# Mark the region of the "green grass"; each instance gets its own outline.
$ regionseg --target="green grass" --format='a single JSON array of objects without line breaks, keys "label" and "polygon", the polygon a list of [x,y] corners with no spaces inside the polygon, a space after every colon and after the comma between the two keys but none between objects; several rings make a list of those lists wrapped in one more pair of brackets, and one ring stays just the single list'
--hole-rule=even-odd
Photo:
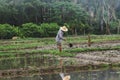
[{"label": "green grass", "polygon": [[[41,50],[38,48],[37,50],[37,47],[46,47],[46,46],[51,47],[51,45],[54,46],[56,46],[55,38],[25,38],[27,39],[11,40],[0,40],[0,45],[3,45],[1,46],[0,47],[0,61],[1,67],[0,65],[0,70],[13,69],[23,68],[27,66],[30,66],[35,67],[33,66],[40,67],[47,67],[51,66],[55,65],[55,66],[59,65],[60,60],[59,62],[58,58],[61,57],[69,57],[71,58],[76,56],[76,53],[84,52],[97,51],[114,50],[120,50],[120,45],[114,46],[102,47],[104,46],[96,47],[91,47],[69,48],[64,49],[62,52],[59,52],[57,48],[49,49],[44,49],[44,48]],[[91,41],[97,43],[95,42],[100,42],[115,41],[119,41],[120,39],[119,35],[91,35]],[[72,37],[66,37],[67,41],[68,42],[64,42],[63,41],[63,46],[67,44],[65,43],[69,42],[75,44],[73,43],[77,43],[81,45],[83,43],[87,44],[88,40],[88,37],[86,36],[80,36],[74,37],[70,36]],[[73,59],[69,60],[68,64],[73,65],[75,64]],[[106,64],[104,64],[100,66],[105,66],[106,68]],[[114,65],[114,64],[111,66],[118,66],[118,64]],[[49,62],[50,61],[51,61],[53,62]],[[52,65],[50,64],[52,63]],[[43,59],[45,60],[42,60]]]},{"label": "green grass", "polygon": [[[85,48],[77,48],[65,50],[64,51],[60,53],[59,51],[54,49],[50,50],[42,49],[44,50],[38,50],[35,48],[44,46],[56,45],[55,38],[24,38],[26,39],[10,40],[0,40],[0,45],[3,45],[1,46],[0,47],[0,57],[3,57],[1,56],[6,57],[6,56],[9,57],[13,56],[15,57],[17,55],[21,55],[28,54],[32,55],[36,54],[34,55],[39,54],[49,54],[61,56],[68,57],[72,57],[76,55],[74,54],[73,53],[85,52],[90,51],[95,51],[110,50],[119,50],[120,48],[120,46],[108,47],[103,47],[87,48],[89,47]],[[103,42],[112,41],[114,40],[119,41],[120,39],[119,35],[91,35],[91,41],[94,42]],[[74,37],[70,36],[71,37],[66,37],[67,42],[76,43],[81,43],[79,44],[83,43],[88,42],[88,36],[78,36]],[[31,50],[27,50],[27,51],[24,49],[33,49]],[[65,43],[66,45],[66,42],[64,42],[63,47]]]},{"label": "green grass", "polygon": [[14,51],[14,50],[10,52],[11,51],[4,53],[6,52],[0,52],[0,57],[10,57],[23,56],[27,54],[30,55],[43,54],[49,54],[63,57],[74,57],[76,54],[73,53],[85,52],[94,51],[99,51],[112,50],[120,50],[120,46],[115,46],[113,47],[105,47],[99,48],[101,47],[91,48],[76,48],[63,50],[63,52],[59,52],[58,50],[38,50],[26,51],[22,50],[24,51],[20,50],[22,51],[16,51],[18,50]]},{"label": "green grass", "polygon": [[112,47],[105,47],[99,48],[101,47],[96,48],[98,47],[94,48],[76,48],[68,50],[65,50],[65,52],[74,53],[84,52],[95,51],[99,51],[112,50],[120,50],[120,46],[116,46]]},{"label": "green grass", "polygon": [[[93,42],[100,42],[105,41],[116,40],[120,40],[120,35],[90,35],[92,43]],[[79,43],[83,42],[87,42],[88,40],[88,36],[78,36],[76,37],[67,37],[68,43],[69,41],[72,42],[81,42]]]},{"label": "green grass", "polygon": [[[28,48],[34,48],[40,46],[44,46],[49,45],[56,44],[55,41],[55,39],[53,38],[30,38],[26,39],[14,40],[4,40],[6,41],[0,40],[0,45],[2,45],[4,46],[0,46],[0,50],[16,50]],[[100,42],[114,40],[120,40],[120,39],[119,35],[101,35],[97,36],[95,35],[91,35],[91,42]],[[63,43],[69,42],[68,43],[70,42],[71,43],[82,43],[86,42],[87,44],[88,40],[87,36],[78,36],[76,37],[66,37],[67,41],[66,39],[66,42]]]}]

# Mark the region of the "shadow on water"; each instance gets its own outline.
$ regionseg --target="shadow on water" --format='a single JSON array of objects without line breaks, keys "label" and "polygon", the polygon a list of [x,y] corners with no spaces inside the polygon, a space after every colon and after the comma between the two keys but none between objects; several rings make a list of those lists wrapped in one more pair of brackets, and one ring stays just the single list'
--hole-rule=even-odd
[{"label": "shadow on water", "polygon": [[[95,71],[89,71],[79,72],[69,73],[69,74],[71,78],[70,80],[120,80],[120,70],[116,70],[108,69],[109,70]],[[0,79],[1,80],[62,80],[61,76],[58,74],[51,74],[53,75],[49,74],[51,75],[44,75],[38,76],[28,77],[24,77],[10,78],[5,79],[4,77],[4,79]]]}]

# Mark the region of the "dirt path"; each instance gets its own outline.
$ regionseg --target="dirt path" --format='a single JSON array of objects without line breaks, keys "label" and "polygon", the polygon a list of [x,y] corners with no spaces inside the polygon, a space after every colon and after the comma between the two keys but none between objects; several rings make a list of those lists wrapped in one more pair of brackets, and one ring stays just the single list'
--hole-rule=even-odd
[{"label": "dirt path", "polygon": [[95,64],[108,63],[120,63],[120,50],[110,50],[106,51],[95,51],[91,52],[79,53],[76,55],[76,58],[79,60],[77,61],[83,60],[81,61],[86,61],[85,64]]}]

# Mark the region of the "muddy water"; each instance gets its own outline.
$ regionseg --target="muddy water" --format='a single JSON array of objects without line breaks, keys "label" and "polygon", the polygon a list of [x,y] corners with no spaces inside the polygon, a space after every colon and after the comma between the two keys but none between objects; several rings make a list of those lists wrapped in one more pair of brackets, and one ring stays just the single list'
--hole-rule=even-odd
[{"label": "muddy water", "polygon": [[[93,71],[89,71],[79,72],[69,73],[71,77],[71,80],[120,80],[120,70],[113,70],[109,69],[109,70]],[[45,75],[39,76],[25,77],[10,78],[8,78],[0,79],[1,80],[62,80],[62,79],[59,74],[53,74],[51,75]]]}]

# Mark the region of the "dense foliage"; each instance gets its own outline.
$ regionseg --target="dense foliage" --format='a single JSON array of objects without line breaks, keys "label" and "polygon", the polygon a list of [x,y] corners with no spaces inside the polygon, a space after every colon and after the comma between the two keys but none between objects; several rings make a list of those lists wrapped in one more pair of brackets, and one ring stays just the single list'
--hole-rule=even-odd
[{"label": "dense foliage", "polygon": [[46,37],[51,36],[51,37],[56,35],[57,31],[58,31],[59,27],[56,23],[52,23],[48,24],[49,23],[44,23],[40,25],[38,25],[31,23],[28,23],[24,24],[22,26],[18,27],[12,26],[8,24],[4,24],[2,25],[1,23],[0,28],[0,39],[10,39],[15,36],[19,36],[24,38],[25,37],[35,37],[33,38],[38,37]]},{"label": "dense foliage", "polygon": [[0,39],[6,39],[11,38],[17,34],[17,32],[16,28],[11,26],[12,25],[6,24],[2,24],[4,25],[0,25]]},{"label": "dense foliage", "polygon": [[[118,0],[74,0],[0,0],[0,24],[11,24],[8,26],[15,28],[17,27],[18,28],[14,30],[18,32],[13,33],[11,30],[11,34],[10,37],[3,37],[4,32],[3,34],[1,31],[0,37],[3,38],[9,38],[15,35],[25,37],[38,37],[55,36],[59,27],[57,26],[67,25],[69,29],[69,34],[85,34],[89,33],[96,34],[103,34],[120,33],[120,1]],[[0,28],[2,28],[2,25],[0,25]],[[50,27],[49,28],[49,29],[46,28]],[[21,33],[19,32],[22,31]]]}]

